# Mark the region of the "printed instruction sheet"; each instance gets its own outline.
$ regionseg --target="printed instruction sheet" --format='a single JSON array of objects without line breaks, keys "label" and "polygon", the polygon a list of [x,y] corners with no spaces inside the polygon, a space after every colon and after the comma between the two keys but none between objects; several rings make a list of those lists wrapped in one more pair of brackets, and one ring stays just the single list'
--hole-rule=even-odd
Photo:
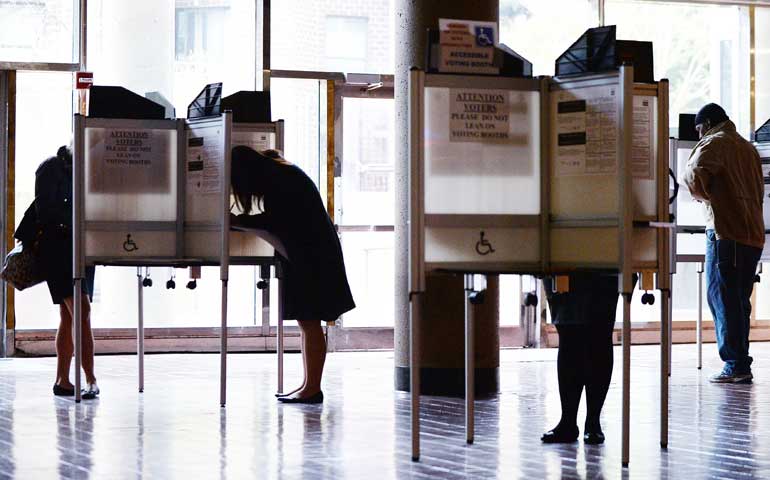
[{"label": "printed instruction sheet", "polygon": [[219,127],[189,131],[188,135],[187,156],[187,189],[188,193],[207,194],[213,194],[220,193],[222,182],[220,176],[222,166],[224,159],[224,149],[221,131]]},{"label": "printed instruction sheet", "polygon": [[557,91],[553,97],[552,111],[556,138],[554,143],[556,171],[556,176],[574,176],[604,174],[611,174],[617,172],[617,100],[617,86],[598,86],[579,89]]}]

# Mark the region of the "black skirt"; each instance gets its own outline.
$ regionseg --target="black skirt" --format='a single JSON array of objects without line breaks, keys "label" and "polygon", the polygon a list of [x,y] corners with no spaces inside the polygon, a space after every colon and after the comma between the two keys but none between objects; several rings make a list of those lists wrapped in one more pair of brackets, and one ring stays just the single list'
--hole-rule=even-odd
[{"label": "black skirt", "polygon": [[544,278],[544,285],[551,313],[552,323],[558,325],[614,324],[618,299],[618,276],[613,274],[581,272],[569,274],[569,292],[555,293],[553,279],[549,277]]},{"label": "black skirt", "polygon": [[[64,299],[74,296],[72,233],[70,228],[59,228],[45,233],[40,244],[40,257],[46,270],[46,281],[53,304],[61,304]],[[86,277],[82,283],[82,291],[91,301],[93,296],[95,277],[95,267],[86,267]]]}]

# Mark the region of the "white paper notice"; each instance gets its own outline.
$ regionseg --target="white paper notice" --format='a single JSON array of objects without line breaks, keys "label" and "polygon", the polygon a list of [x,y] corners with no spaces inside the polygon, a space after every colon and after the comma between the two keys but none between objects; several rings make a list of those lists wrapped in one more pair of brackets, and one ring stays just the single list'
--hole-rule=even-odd
[{"label": "white paper notice", "polygon": [[260,151],[274,148],[271,143],[270,133],[265,132],[236,131],[232,133],[231,142],[233,147],[240,146],[246,146],[255,150]]},{"label": "white paper notice", "polygon": [[202,194],[215,194],[221,192],[221,170],[224,158],[224,152],[220,131],[211,129],[202,136],[188,137],[187,158],[187,192]]},{"label": "white paper notice", "polygon": [[561,176],[611,174],[617,171],[617,107],[616,86],[559,91],[555,96],[556,162],[556,175]]},{"label": "white paper notice", "polygon": [[450,117],[449,121],[450,135],[450,142],[500,143],[521,142],[521,139],[512,138],[511,129],[511,113],[517,113],[526,112],[527,106],[523,99],[520,104],[513,105],[509,98],[509,91],[505,90],[477,89],[450,89]]},{"label": "white paper notice", "polygon": [[633,100],[634,110],[633,108],[632,156],[631,168],[633,177],[636,178],[653,179],[653,167],[655,159],[654,142],[654,113],[653,108],[655,97],[649,97],[635,96]]},{"label": "white paper notice", "polygon": [[92,162],[89,183],[90,190],[102,193],[143,193],[166,192],[170,187],[170,173],[169,166],[174,159],[169,158],[169,135],[162,131],[157,132],[149,129],[110,128],[90,134],[89,139],[93,143],[92,154],[99,160]]}]

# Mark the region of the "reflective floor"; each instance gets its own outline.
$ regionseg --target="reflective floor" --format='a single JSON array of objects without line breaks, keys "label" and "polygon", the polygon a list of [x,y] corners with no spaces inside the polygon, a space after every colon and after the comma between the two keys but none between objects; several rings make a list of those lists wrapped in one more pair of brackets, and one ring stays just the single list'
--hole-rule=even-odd
[{"label": "reflective floor", "polygon": [[[770,478],[770,344],[754,344],[756,383],[746,386],[710,385],[705,379],[719,367],[714,345],[706,345],[704,371],[695,369],[695,346],[674,346],[671,437],[667,452],[658,447],[658,347],[634,346],[631,465],[627,470],[620,467],[620,364],[618,360],[602,423],[609,442],[604,446],[541,445],[539,435],[558,421],[559,409],[554,350],[503,351],[500,396],[478,402],[476,445],[464,445],[462,400],[424,397],[423,454],[420,464],[410,461],[408,395],[393,392],[393,353],[347,353],[330,355],[324,385],[327,402],[322,405],[278,405],[275,401],[275,356],[264,354],[231,354],[227,409],[218,407],[218,355],[148,355],[145,394],[136,393],[135,356],[109,356],[96,358],[102,398],[79,405],[51,395],[54,358],[0,360],[0,478],[131,479],[303,478],[307,479],[504,478]],[[287,356],[287,385],[292,386],[300,371],[299,355]]]}]

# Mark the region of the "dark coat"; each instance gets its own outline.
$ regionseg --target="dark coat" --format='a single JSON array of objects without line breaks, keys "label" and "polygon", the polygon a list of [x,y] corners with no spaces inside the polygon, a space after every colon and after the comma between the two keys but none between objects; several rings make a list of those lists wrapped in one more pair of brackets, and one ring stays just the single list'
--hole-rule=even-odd
[{"label": "dark coat", "polygon": [[[62,146],[55,157],[49,158],[40,164],[36,172],[34,205],[38,225],[42,232],[39,245],[39,255],[46,271],[46,279],[53,302],[59,304],[63,299],[73,296],[73,278],[72,267],[73,259],[72,224],[72,161],[71,152]],[[88,267],[82,291],[91,297],[93,293],[94,277],[94,267]]]},{"label": "dark coat", "polygon": [[312,180],[297,166],[279,164],[271,173],[271,182],[263,197],[263,213],[255,215],[239,215],[236,224],[246,227],[265,230],[277,236],[284,246],[289,259],[281,257],[284,271],[284,317],[288,319],[332,321],[355,307],[346,274],[341,246],[336,230],[327,213],[318,190]]},{"label": "dark coat", "polygon": [[550,309],[553,325],[584,325],[611,324],[615,323],[618,298],[618,276],[614,274],[609,274],[586,272],[569,274],[569,292],[555,293],[553,279],[549,277],[544,278],[544,286]]}]

